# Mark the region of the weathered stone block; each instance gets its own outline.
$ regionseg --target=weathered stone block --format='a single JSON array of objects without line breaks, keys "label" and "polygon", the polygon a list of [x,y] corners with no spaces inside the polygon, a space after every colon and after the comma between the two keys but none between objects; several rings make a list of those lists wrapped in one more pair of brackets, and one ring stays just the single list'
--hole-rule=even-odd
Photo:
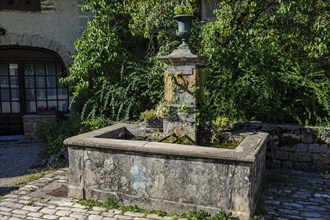
[{"label": "weathered stone block", "polygon": [[290,146],[289,148],[285,148],[293,152],[307,152],[308,148],[308,144],[302,143],[297,144],[293,145],[290,149]]},{"label": "weathered stone block", "polygon": [[330,164],[330,155],[328,154],[314,154],[313,157],[313,161],[317,163],[326,164]]},{"label": "weathered stone block", "polygon": [[311,154],[307,153],[290,153],[290,160],[300,162],[311,162],[312,157]]},{"label": "weathered stone block", "polygon": [[328,145],[329,144],[310,144],[309,147],[309,152],[318,153],[327,153],[327,151],[330,155],[330,151]]},{"label": "weathered stone block", "polygon": [[283,168],[293,168],[293,162],[289,161],[283,161],[283,166],[282,164]]},{"label": "weathered stone block", "polygon": [[310,143],[309,144],[314,142],[315,136],[314,134],[310,133],[303,133],[301,137],[302,142],[306,143]]},{"label": "weathered stone block", "polygon": [[312,163],[301,163],[298,162],[294,163],[294,165],[295,169],[304,170],[310,170],[311,164]]},{"label": "weathered stone block", "polygon": [[285,151],[277,151],[276,154],[276,159],[285,160],[287,160],[289,157],[289,153]]}]

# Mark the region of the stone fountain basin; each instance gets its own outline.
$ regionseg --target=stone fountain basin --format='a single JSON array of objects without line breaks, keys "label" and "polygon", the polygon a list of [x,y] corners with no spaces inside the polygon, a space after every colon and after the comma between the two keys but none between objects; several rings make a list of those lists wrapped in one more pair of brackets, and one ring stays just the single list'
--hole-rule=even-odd
[{"label": "stone fountain basin", "polygon": [[66,139],[64,143],[68,146],[69,156],[69,180],[68,193],[69,197],[81,199],[103,199],[112,198],[126,205],[135,205],[147,209],[156,209],[174,212],[196,211],[200,209],[215,213],[221,210],[232,212],[234,216],[247,220],[255,211],[257,200],[261,190],[265,174],[265,166],[266,144],[268,137],[268,133],[244,133],[246,137],[236,149],[222,149],[207,147],[131,140],[117,139],[128,135],[141,136],[145,135],[145,130],[141,125],[127,124],[117,124],[108,127]]}]

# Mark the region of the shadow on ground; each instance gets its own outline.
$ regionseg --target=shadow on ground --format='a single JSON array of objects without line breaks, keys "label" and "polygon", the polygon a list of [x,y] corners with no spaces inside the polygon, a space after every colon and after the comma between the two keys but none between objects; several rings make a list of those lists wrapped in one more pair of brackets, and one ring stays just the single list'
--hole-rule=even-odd
[{"label": "shadow on ground", "polygon": [[0,195],[5,194],[13,190],[17,189],[17,183],[20,177],[29,174],[36,172],[36,170],[31,167],[39,160],[42,153],[45,149],[45,147],[42,143],[35,141],[16,141],[12,142],[0,142]]}]

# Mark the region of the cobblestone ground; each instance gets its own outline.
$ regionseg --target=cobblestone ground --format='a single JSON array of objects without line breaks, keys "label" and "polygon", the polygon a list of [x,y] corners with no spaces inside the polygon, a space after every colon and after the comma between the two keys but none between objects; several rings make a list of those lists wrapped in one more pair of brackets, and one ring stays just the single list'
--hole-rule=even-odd
[{"label": "cobblestone ground", "polygon": [[[65,198],[65,191],[68,179],[67,169],[62,169],[46,176],[4,196],[1,200],[0,205],[0,220],[15,219],[48,219],[71,220],[81,219],[100,220],[162,220],[160,219],[168,220],[173,219],[170,217],[161,217],[153,214],[147,215],[142,213],[122,212],[118,210],[105,210],[104,208],[96,207],[89,211],[83,206],[79,204],[73,199]],[[281,171],[275,170],[268,174],[268,181],[266,189],[258,209],[259,215],[263,214],[265,219],[320,219],[330,220],[330,179],[318,174],[313,174],[289,171]]]},{"label": "cobblestone ground", "polygon": [[264,219],[297,219],[320,220],[330,220],[330,174],[324,175],[325,174],[310,173],[288,170],[272,170],[268,172],[266,179],[266,190],[263,196],[258,212],[261,213],[267,213]]}]

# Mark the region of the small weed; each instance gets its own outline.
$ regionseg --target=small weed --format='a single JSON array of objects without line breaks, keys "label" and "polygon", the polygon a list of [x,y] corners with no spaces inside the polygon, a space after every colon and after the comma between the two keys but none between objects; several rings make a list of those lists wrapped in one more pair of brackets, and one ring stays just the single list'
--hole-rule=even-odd
[{"label": "small weed", "polygon": [[103,207],[103,204],[102,203],[95,200],[87,199],[87,200],[85,199],[81,199],[83,200],[79,200],[78,203],[84,206],[86,206],[87,211],[88,210],[92,210],[92,208],[96,206],[101,207]]},{"label": "small weed", "polygon": [[[16,185],[23,186],[21,185],[26,185],[28,183],[39,179],[46,175],[51,173],[55,171],[52,169],[48,169],[50,170],[45,170],[35,173],[29,174],[23,177],[17,177],[16,180]],[[33,192],[33,189],[32,190]]]},{"label": "small weed", "polygon": [[88,200],[84,199],[78,201],[78,203],[86,207],[87,210],[92,210],[92,208],[96,206],[105,208],[109,210],[110,209],[116,209],[120,210],[124,212],[133,212],[144,213],[145,215],[150,214],[156,214],[162,217],[166,216],[170,216],[175,220],[179,218],[185,218],[188,220],[230,220],[232,215],[231,213],[227,214],[226,213],[221,211],[217,215],[213,216],[209,213],[203,210],[199,210],[198,212],[189,212],[182,214],[168,213],[164,211],[158,210],[147,210],[140,208],[136,205],[132,206],[131,205],[127,206],[121,205],[119,203],[112,199],[108,199],[103,202],[95,201],[97,200],[87,199]]},{"label": "small weed", "polygon": [[29,200],[29,202],[25,205],[30,206],[34,206],[35,204],[34,205],[35,200]]},{"label": "small weed", "polygon": [[0,194],[0,203],[3,199],[4,201],[4,196],[1,196]]}]

